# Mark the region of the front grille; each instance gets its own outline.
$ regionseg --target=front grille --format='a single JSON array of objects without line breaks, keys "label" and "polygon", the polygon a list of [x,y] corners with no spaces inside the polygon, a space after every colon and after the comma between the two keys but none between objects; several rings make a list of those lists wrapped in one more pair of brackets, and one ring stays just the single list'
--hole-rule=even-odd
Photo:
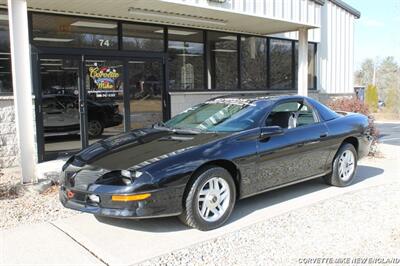
[{"label": "front grille", "polygon": [[85,203],[86,201],[87,194],[82,192],[78,192],[77,191],[73,192],[75,193],[73,199],[76,201],[80,202]]}]

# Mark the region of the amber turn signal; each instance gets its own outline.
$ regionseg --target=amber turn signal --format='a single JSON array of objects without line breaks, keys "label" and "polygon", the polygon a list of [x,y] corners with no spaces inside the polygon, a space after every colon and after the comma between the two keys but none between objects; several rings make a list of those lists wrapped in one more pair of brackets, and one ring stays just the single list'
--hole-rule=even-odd
[{"label": "amber turn signal", "polygon": [[144,194],[126,195],[112,195],[112,201],[128,202],[129,201],[138,201],[146,199],[150,197],[151,195],[150,193],[146,193]]}]

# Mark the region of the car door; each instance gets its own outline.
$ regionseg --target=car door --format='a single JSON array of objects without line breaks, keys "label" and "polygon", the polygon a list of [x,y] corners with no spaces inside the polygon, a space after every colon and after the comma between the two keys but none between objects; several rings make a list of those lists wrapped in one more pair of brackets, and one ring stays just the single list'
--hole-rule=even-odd
[{"label": "car door", "polygon": [[71,128],[79,128],[79,118],[78,101],[78,97],[74,96],[57,96],[57,100],[61,110],[62,110],[63,126],[65,126]]},{"label": "car door", "polygon": [[43,109],[43,120],[44,126],[46,131],[51,131],[54,129],[55,131],[58,127],[63,126],[64,122],[64,117],[62,111],[62,109],[57,100],[55,96],[51,96],[53,97],[48,97],[43,99],[42,107]]},{"label": "car door", "polygon": [[318,115],[312,106],[302,100],[294,100],[279,103],[274,107],[266,119],[265,126],[279,126],[283,128],[283,134],[272,136],[258,142],[258,152],[259,156],[258,171],[259,179],[264,181],[262,190],[277,186],[320,174],[324,172],[326,168],[326,159],[329,153],[323,149],[323,139],[327,137],[327,129],[325,125],[320,122]]}]

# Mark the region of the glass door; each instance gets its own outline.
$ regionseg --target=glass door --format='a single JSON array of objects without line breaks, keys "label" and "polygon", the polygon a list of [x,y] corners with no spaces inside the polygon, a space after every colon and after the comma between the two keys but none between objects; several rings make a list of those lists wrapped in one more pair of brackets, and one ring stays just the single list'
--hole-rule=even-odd
[{"label": "glass door", "polygon": [[150,127],[154,124],[163,120],[163,110],[165,109],[164,94],[163,67],[162,59],[133,59],[128,61],[128,65],[127,69],[128,75],[129,98],[130,120],[130,128],[135,129],[139,128]]},{"label": "glass door", "polygon": [[124,79],[123,75],[124,71],[124,64],[122,60],[109,59],[103,58],[87,58],[84,63],[85,69],[84,89],[86,106],[86,115],[85,119],[87,136],[90,144],[102,139],[124,132]]},{"label": "glass door", "polygon": [[164,119],[166,106],[162,58],[150,59],[106,57],[70,56],[41,55],[38,63],[39,79],[37,118],[38,136],[39,160],[51,160],[69,156],[83,148],[95,142],[121,133],[125,130],[148,127]]},{"label": "glass door", "polygon": [[38,101],[39,105],[39,123],[42,123],[43,145],[42,149],[43,153],[42,158],[48,160],[66,156],[81,149],[79,106],[79,94],[80,58],[69,57],[69,58],[53,56],[42,56],[39,61],[39,97]]}]

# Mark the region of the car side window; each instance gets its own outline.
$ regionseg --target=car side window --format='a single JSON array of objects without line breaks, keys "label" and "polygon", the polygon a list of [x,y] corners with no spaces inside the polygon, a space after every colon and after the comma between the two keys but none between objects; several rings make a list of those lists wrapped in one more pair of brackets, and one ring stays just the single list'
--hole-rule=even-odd
[{"label": "car side window", "polygon": [[43,99],[42,106],[43,109],[48,110],[56,110],[62,109],[62,105],[60,105],[59,101],[54,97],[50,98]]},{"label": "car side window", "polygon": [[309,105],[308,104],[304,104],[300,110],[299,109],[296,126],[297,127],[313,124],[318,122],[314,109]]},{"label": "car side window", "polygon": [[63,107],[65,109],[76,109],[78,106],[78,99],[74,97],[69,97],[66,96],[62,97],[58,97],[57,99]]},{"label": "car side window", "polygon": [[275,106],[267,118],[266,122],[266,126],[279,126],[285,129],[295,128],[308,125],[313,124],[318,122],[313,108],[309,105],[300,101],[293,101],[291,102],[286,102]]}]

